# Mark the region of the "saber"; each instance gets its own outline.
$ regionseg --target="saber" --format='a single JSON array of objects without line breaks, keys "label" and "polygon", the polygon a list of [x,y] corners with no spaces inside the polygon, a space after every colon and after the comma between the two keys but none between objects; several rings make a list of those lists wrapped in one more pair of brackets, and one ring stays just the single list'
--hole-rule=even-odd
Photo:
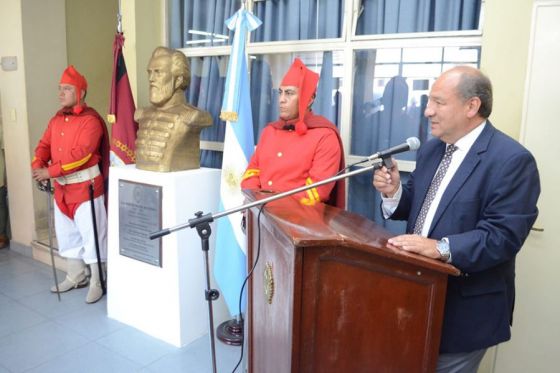
[{"label": "saber", "polygon": [[97,263],[99,274],[99,278],[101,285],[103,295],[107,294],[106,293],[106,287],[102,265],[100,256],[100,252],[98,234],[97,228],[96,217],[94,202],[94,188],[93,179],[89,186],[89,191],[90,201],[92,220],[94,232]]},{"label": "saber", "polygon": [[53,274],[58,300],[60,303],[61,299],[58,282],[57,273],[53,251],[53,245],[52,230],[53,226],[52,217],[51,210],[52,212],[52,203],[51,192],[52,194],[50,179],[45,183],[47,184],[38,183],[38,188],[42,191],[46,192],[47,200],[47,209],[48,231],[49,249]]}]

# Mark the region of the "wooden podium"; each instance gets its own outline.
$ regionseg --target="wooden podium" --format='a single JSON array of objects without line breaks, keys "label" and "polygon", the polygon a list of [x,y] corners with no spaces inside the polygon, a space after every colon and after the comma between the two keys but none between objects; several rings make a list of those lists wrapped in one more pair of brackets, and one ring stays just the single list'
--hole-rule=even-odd
[{"label": "wooden podium", "polygon": [[[434,372],[437,360],[447,281],[447,276],[460,274],[455,267],[430,259],[386,248],[386,241],[392,234],[361,216],[322,204],[311,207],[301,205],[292,196],[268,203],[263,210],[258,224],[259,207],[252,208],[248,215],[248,263],[258,262],[249,284],[248,314],[249,372],[255,373],[294,372],[322,373],[329,372]],[[261,199],[271,195],[247,192],[249,201]]]}]

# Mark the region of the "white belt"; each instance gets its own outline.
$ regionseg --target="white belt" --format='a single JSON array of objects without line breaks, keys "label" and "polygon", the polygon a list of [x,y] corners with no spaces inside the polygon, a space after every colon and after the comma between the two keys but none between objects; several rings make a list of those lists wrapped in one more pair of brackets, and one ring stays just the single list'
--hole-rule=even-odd
[{"label": "white belt", "polygon": [[57,182],[62,185],[78,183],[92,180],[100,174],[100,170],[97,164],[89,168],[74,172],[74,173],[59,177],[55,178]]}]

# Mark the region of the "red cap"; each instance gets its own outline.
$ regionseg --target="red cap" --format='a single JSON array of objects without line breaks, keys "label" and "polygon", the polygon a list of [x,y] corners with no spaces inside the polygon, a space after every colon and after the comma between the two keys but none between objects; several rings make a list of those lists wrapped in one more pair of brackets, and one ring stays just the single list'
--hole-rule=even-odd
[{"label": "red cap", "polygon": [[64,71],[62,75],[60,80],[60,84],[69,84],[75,87],[76,91],[77,99],[77,104],[73,107],[73,111],[75,114],[79,114],[83,111],[83,107],[81,105],[81,90],[87,91],[87,81],[84,76],[79,73],[74,67],[73,65],[69,65]]},{"label": "red cap", "polygon": [[306,133],[307,127],[303,120],[304,116],[309,105],[316,90],[319,79],[319,75],[307,68],[299,58],[296,58],[288,71],[284,77],[281,84],[283,86],[294,86],[299,88],[299,99],[298,106],[299,114],[298,119],[295,125],[295,129],[298,134],[302,135]]}]

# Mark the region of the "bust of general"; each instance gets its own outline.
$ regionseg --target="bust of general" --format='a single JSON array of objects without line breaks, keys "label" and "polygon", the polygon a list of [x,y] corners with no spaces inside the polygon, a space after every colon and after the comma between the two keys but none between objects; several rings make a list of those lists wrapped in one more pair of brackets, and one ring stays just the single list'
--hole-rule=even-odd
[{"label": "bust of general", "polygon": [[190,83],[190,68],[186,56],[179,51],[163,47],[157,47],[153,52],[147,68],[149,80],[149,98],[152,106],[136,110],[134,118],[139,124],[136,143],[136,167],[143,170],[168,172],[200,168],[200,133],[203,128],[211,126],[213,121],[210,114],[186,103],[185,92]]}]

